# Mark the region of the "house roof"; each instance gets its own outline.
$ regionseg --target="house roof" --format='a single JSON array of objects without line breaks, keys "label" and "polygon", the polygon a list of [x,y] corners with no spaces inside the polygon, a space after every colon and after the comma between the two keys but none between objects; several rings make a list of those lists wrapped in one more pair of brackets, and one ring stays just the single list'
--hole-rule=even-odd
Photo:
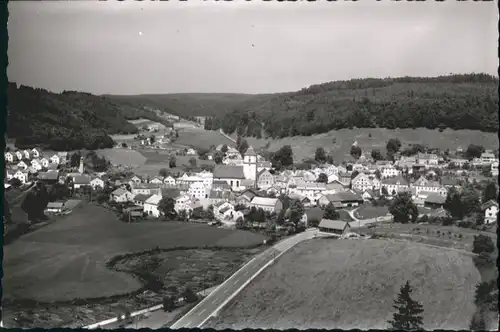
[{"label": "house roof", "polygon": [[59,173],[57,172],[39,172],[38,175],[38,179],[41,180],[57,180],[59,176]]},{"label": "house roof", "polygon": [[446,197],[443,196],[435,193],[431,193],[426,197],[424,201],[425,203],[438,204],[444,204],[446,200]]},{"label": "house roof", "polygon": [[248,199],[248,200],[252,200],[254,197],[258,196],[257,192],[252,189],[248,189],[244,191],[240,196],[242,196]]},{"label": "house roof", "polygon": [[180,189],[178,188],[161,188],[161,193],[163,197],[175,198],[179,196],[180,194]]},{"label": "house roof", "polygon": [[335,202],[354,201],[363,201],[362,197],[360,195],[350,191],[343,191],[334,194],[328,195],[326,195],[327,199],[331,202]]},{"label": "house roof", "polygon": [[214,180],[212,184],[212,188],[225,189],[230,190],[231,188],[229,184],[225,181],[221,180]]},{"label": "house roof", "polygon": [[134,201],[145,202],[148,198],[152,196],[152,195],[139,194],[134,197]]},{"label": "house roof", "polygon": [[339,230],[343,230],[350,225],[346,222],[338,220],[322,219],[319,224],[319,227],[321,228],[334,229]]},{"label": "house roof", "polygon": [[64,206],[64,202],[50,202],[47,204],[47,208],[53,208],[60,209]]},{"label": "house roof", "polygon": [[320,221],[323,219],[324,213],[324,212],[321,208],[317,207],[314,207],[309,209],[305,212],[308,221],[315,220]]},{"label": "house roof", "polygon": [[498,208],[498,202],[497,202],[493,200],[490,200],[486,202],[481,206],[482,211],[483,210],[485,210],[493,206],[497,206]]},{"label": "house roof", "polygon": [[258,197],[257,196],[252,199],[251,203],[256,205],[269,206],[275,206],[277,203],[279,199],[277,198]]},{"label": "house roof", "polygon": [[110,194],[116,196],[120,196],[126,193],[127,191],[127,190],[123,188],[119,188],[115,190]]},{"label": "house roof", "polygon": [[444,176],[444,177],[441,178],[441,184],[444,185],[451,185],[453,186],[458,185],[458,180],[457,178]]},{"label": "house roof", "polygon": [[89,184],[90,182],[90,178],[88,176],[84,175],[73,176],[73,183],[76,184]]},{"label": "house roof", "polygon": [[235,179],[245,179],[243,168],[243,166],[223,165],[219,165],[214,168],[214,178]]},{"label": "house roof", "polygon": [[162,198],[162,196],[156,194],[151,196],[145,201],[145,204],[158,205]]}]

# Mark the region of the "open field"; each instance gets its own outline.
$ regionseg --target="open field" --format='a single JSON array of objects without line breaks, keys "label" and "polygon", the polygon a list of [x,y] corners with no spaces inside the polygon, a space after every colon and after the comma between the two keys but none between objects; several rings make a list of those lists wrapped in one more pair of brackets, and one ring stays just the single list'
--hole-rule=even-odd
[{"label": "open field", "polygon": [[354,212],[355,217],[359,219],[370,219],[379,217],[387,215],[389,211],[387,206],[374,206],[370,204],[362,204],[361,207]]},{"label": "open field", "polygon": [[[4,248],[3,306],[4,310],[4,322],[9,322],[9,326],[17,326],[14,317],[31,314],[30,322],[24,326],[51,327],[67,324],[86,324],[112,317],[125,307],[134,310],[157,304],[158,296],[150,292],[145,280],[141,276],[107,268],[106,264],[111,258],[128,253],[138,253],[158,247],[163,249],[213,247],[228,248],[229,254],[223,254],[221,259],[214,258],[219,254],[209,250],[177,252],[175,256],[194,264],[188,270],[184,265],[185,279],[180,279],[175,260],[162,263],[156,273],[163,276],[170,284],[179,287],[189,282],[199,283],[199,278],[209,269],[215,271],[218,265],[221,269],[206,282],[217,282],[222,276],[230,273],[254,251],[235,249],[260,245],[266,237],[248,232],[215,228],[206,225],[176,222],[149,222],[128,224],[118,221],[113,213],[103,208],[89,204],[47,226],[26,235]],[[208,266],[207,256],[213,264]],[[70,303],[77,298],[79,303]]]},{"label": "open field", "polygon": [[181,145],[189,146],[195,148],[208,148],[213,145],[226,144],[229,146],[234,146],[234,143],[230,140],[222,135],[221,135],[219,131],[208,131],[198,127],[196,128],[183,128],[178,130],[179,136],[175,143]]},{"label": "open field", "polygon": [[[269,141],[269,151],[276,151],[284,145],[291,145],[294,155],[294,160],[299,161],[305,158],[313,158],[316,148],[320,146],[325,148],[326,151],[332,153],[335,162],[339,162],[350,158],[350,149],[354,141],[357,141],[360,148],[364,151],[371,152],[372,149],[380,149],[384,154],[387,141],[391,138],[399,138],[404,146],[411,144],[422,144],[430,147],[444,149],[455,149],[460,146],[464,149],[471,143],[483,145],[487,149],[496,149],[499,147],[497,134],[471,130],[453,130],[447,129],[442,132],[423,128],[413,129],[401,129],[391,130],[383,128],[363,128],[361,129],[346,129],[310,136],[300,136],[288,137],[281,139],[257,139],[250,137],[246,138],[247,142],[256,148],[264,147]],[[235,133],[230,136],[235,138]],[[335,137],[336,143],[332,144]]]},{"label": "open field", "polygon": [[475,308],[473,301],[475,285],[480,279],[471,257],[456,251],[391,240],[330,240],[324,239],[305,242],[292,249],[259,276],[214,319],[206,327],[218,329],[260,328],[275,329],[297,328],[386,329],[386,321],[392,317],[393,310],[392,305],[401,285],[408,279],[414,288],[412,296],[424,305],[424,329],[467,329]]},{"label": "open field", "polygon": [[99,206],[89,205],[84,208],[76,210],[70,215],[53,224],[25,236],[5,248],[4,275],[3,283],[4,289],[4,299],[17,298],[29,298],[47,302],[69,300],[75,298],[88,298],[108,296],[130,292],[139,288],[141,284],[127,274],[114,272],[105,268],[105,262],[115,255],[146,250],[158,246],[162,248],[210,246],[234,247],[258,245],[265,237],[246,232],[214,228],[204,225],[172,222],[140,223],[127,224],[118,221],[113,213]]},{"label": "open field", "polygon": [[207,165],[214,166],[216,162],[209,160],[202,160],[195,156],[176,156],[176,168],[169,168],[169,164],[170,156],[166,151],[141,149],[142,150],[135,150],[140,153],[146,160],[144,164],[134,169],[134,172],[145,175],[154,176],[158,175],[159,169],[165,168],[174,173],[183,172],[183,166],[189,166],[189,160],[194,157],[197,161],[197,166]]},{"label": "open field", "polygon": [[119,165],[117,164],[128,165],[141,166],[146,162],[146,158],[136,151],[128,149],[116,148],[110,149],[103,149],[97,150],[97,154],[106,157],[112,164]]}]

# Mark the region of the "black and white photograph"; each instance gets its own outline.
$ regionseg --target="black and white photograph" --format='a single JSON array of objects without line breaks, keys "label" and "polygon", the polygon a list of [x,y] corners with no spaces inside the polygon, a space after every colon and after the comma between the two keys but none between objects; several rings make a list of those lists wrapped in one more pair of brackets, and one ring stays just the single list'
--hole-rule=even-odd
[{"label": "black and white photograph", "polygon": [[498,331],[499,326],[497,257],[499,136],[498,9],[497,1],[305,1],[202,1],[8,1],[8,18],[6,110],[1,328],[162,329],[341,329]]}]

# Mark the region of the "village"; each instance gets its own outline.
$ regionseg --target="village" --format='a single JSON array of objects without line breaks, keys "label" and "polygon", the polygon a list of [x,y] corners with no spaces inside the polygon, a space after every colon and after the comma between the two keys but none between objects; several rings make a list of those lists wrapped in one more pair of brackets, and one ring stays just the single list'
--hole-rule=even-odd
[{"label": "village", "polygon": [[[443,208],[450,188],[461,189],[462,185],[498,176],[498,157],[488,150],[472,160],[464,159],[462,149],[457,149],[451,158],[432,153],[418,153],[412,156],[397,156],[394,161],[381,160],[375,161],[369,154],[363,154],[353,163],[343,162],[337,165],[324,163],[305,169],[274,170],[271,163],[250,147],[242,154],[235,148],[220,144],[208,157],[211,161],[217,153],[223,156],[222,162],[212,169],[180,174],[166,174],[150,177],[123,170],[122,165],[111,165],[106,171],[96,172],[85,168],[83,155],[74,156],[65,152],[46,154],[37,149],[10,151],[5,152],[6,170],[5,189],[18,188],[28,191],[36,184],[67,187],[67,194],[53,195],[44,210],[46,215],[69,214],[73,204],[69,204],[75,197],[92,201],[118,211],[123,221],[134,222],[149,219],[192,220],[226,228],[262,229],[292,233],[311,227],[319,227],[324,232],[342,233],[358,219],[367,219],[370,223],[381,220],[392,220],[386,206],[398,193],[408,192],[419,211],[419,217],[424,215],[435,218],[444,218],[448,216],[447,211]],[[496,199],[482,202],[481,208],[485,224],[494,223],[497,217],[498,205]],[[370,218],[355,211],[369,206],[382,208]],[[187,149],[187,155],[197,156],[196,149]],[[148,140],[141,145],[152,145]],[[156,128],[146,128],[153,133]]]}]

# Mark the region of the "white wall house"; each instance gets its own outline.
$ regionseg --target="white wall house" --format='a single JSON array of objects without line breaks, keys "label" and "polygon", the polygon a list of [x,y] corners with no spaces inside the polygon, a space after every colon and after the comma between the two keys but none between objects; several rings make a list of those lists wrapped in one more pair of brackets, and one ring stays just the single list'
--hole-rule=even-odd
[{"label": "white wall house", "polygon": [[384,187],[387,191],[388,195],[391,196],[398,193],[399,192],[405,191],[409,191],[410,189],[409,184],[405,179],[400,176],[399,176],[391,178],[383,179],[381,183],[380,193],[383,194],[383,189]]},{"label": "white wall house", "polygon": [[484,217],[485,221],[486,224],[490,224],[497,221],[497,217],[499,208],[498,202],[497,202],[493,200],[489,200],[488,202],[484,203],[481,207],[484,213]]},{"label": "white wall house", "polygon": [[13,177],[18,179],[24,184],[28,182],[28,173],[23,172],[19,170],[19,171],[16,172]]},{"label": "white wall house", "polygon": [[14,154],[11,152],[6,152],[4,155],[6,162],[12,163],[14,160]]},{"label": "white wall house", "polygon": [[202,182],[195,182],[190,185],[188,191],[188,195],[192,198],[196,198],[200,200],[203,200],[208,198],[208,190],[204,183]]},{"label": "white wall house", "polygon": [[143,207],[143,211],[147,214],[151,216],[158,217],[161,215],[160,211],[158,207],[160,200],[161,202],[162,196],[155,194],[148,198],[144,203]]},{"label": "white wall house", "polygon": [[60,162],[60,157],[56,154],[54,154],[51,158],[50,156],[50,160],[52,163],[59,164]]},{"label": "white wall house", "polygon": [[98,188],[99,188],[103,189],[105,184],[103,180],[97,177],[94,177],[90,182],[91,187],[95,190]]},{"label": "white wall house", "polygon": [[48,159],[46,158],[41,158],[40,161],[41,165],[46,168],[48,167],[50,163]]},{"label": "white wall house", "polygon": [[374,190],[379,190],[381,186],[380,182],[376,177],[372,175],[368,175],[363,173],[359,173],[351,182],[352,189],[359,191]]},{"label": "white wall house", "polygon": [[32,167],[36,170],[38,171],[42,169],[43,167],[39,159],[34,159],[32,160],[31,161],[31,167]]},{"label": "white wall house", "polygon": [[189,195],[180,195],[173,200],[175,200],[174,209],[177,213],[182,210],[188,211],[192,202],[191,197],[190,199]]},{"label": "white wall house", "polygon": [[239,191],[243,189],[242,181],[245,180],[244,168],[243,166],[221,165],[217,165],[214,170],[214,181],[223,181],[227,183],[231,188],[231,189],[235,191]]},{"label": "white wall house", "polygon": [[31,153],[34,159],[35,158],[39,158],[41,155],[39,150],[35,148],[34,147],[31,151]]},{"label": "white wall house", "polygon": [[386,166],[385,166],[380,169],[381,177],[383,178],[387,178],[399,176],[401,174],[400,170],[396,169],[394,166],[390,165]]},{"label": "white wall house", "polygon": [[168,185],[173,186],[176,184],[176,180],[172,176],[168,176],[164,179],[163,183]]},{"label": "white wall house", "polygon": [[110,194],[110,200],[111,200],[118,203],[122,203],[130,201],[134,198],[135,195],[123,188],[118,188]]},{"label": "white wall house", "polygon": [[25,170],[29,167],[28,166],[24,161],[20,161],[17,165],[18,168]]}]

